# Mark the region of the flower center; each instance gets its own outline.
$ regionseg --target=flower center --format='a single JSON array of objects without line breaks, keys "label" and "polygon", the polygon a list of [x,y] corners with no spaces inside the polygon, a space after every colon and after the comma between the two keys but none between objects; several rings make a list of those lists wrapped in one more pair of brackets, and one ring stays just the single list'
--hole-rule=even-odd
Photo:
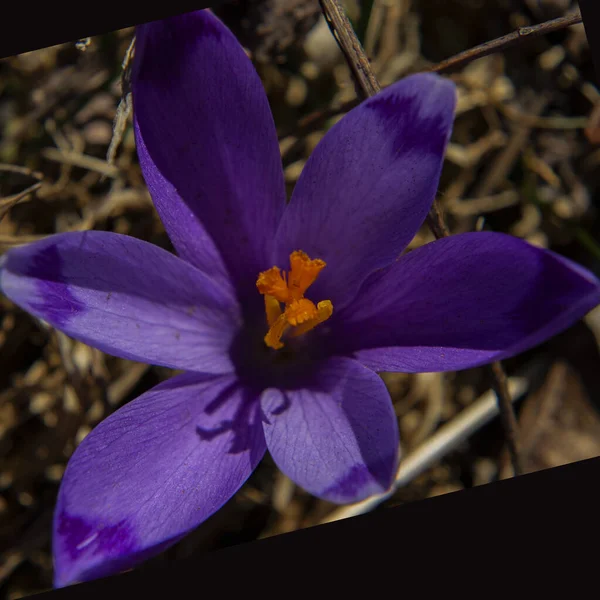
[{"label": "flower center", "polygon": [[[264,339],[266,345],[274,349],[281,349],[284,345],[281,341],[282,336],[289,332],[289,337],[296,337],[309,331],[330,317],[333,311],[332,301],[327,300],[319,302],[316,306],[313,302],[304,297],[304,293],[316,279],[322,269],[326,266],[325,262],[319,259],[310,259],[308,255],[301,251],[294,251],[290,256],[290,272],[284,272],[275,266],[268,270],[260,273],[256,284],[260,294],[264,295],[267,321],[269,329]],[[280,304],[284,305],[283,311]]]}]

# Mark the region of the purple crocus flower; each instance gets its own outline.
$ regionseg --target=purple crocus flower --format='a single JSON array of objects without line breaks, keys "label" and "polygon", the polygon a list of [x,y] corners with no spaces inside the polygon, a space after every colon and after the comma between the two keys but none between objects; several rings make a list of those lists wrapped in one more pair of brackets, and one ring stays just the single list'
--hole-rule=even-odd
[{"label": "purple crocus flower", "polygon": [[274,122],[259,78],[235,37],[208,11],[199,11],[138,27],[133,79],[134,124],[141,167],[155,204],[178,255],[125,235],[95,231],[60,234],[8,251],[1,261],[0,282],[3,292],[18,305],[67,334],[115,356],[184,370],[113,413],[87,436],[71,458],[61,484],[54,520],[55,585],[60,586],[125,570],[175,543],[217,510],[242,486],[268,449],[278,467],[309,493],[336,503],[351,503],[389,488],[398,466],[399,435],[390,397],[377,371],[431,372],[470,368],[524,351],[569,326],[600,302],[600,284],[589,272],[559,256],[506,235],[487,232],[460,234],[401,255],[425,219],[434,197],[453,120],[456,90],[451,82],[432,74],[409,76],[361,104],[330,129],[307,162],[288,206]]}]

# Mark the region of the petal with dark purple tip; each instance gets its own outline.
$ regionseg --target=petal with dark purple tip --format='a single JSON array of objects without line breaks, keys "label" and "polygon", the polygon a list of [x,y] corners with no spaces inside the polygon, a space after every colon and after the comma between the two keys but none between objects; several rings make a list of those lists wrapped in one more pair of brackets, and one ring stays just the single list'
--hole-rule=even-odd
[{"label": "petal with dark purple tip", "polygon": [[139,143],[141,167],[159,214],[178,253],[187,260],[202,267],[217,248],[227,269],[241,289],[255,293],[254,285],[259,272],[271,266],[267,261],[277,226],[285,205],[285,187],[276,130],[264,88],[250,60],[232,33],[209,11],[197,11],[138,26],[132,85],[136,137]]},{"label": "petal with dark purple tip", "polygon": [[343,358],[331,358],[317,369],[305,387],[288,390],[269,389],[262,393],[261,404],[265,417],[264,429],[268,449],[280,470],[307,491],[316,496],[335,503],[350,503],[387,490],[392,483],[398,463],[399,437],[397,422],[388,392],[381,378],[355,361]]},{"label": "petal with dark purple tip", "polygon": [[3,256],[0,265],[0,290],[20,307],[70,336],[107,353],[132,360],[192,371],[225,373],[233,370],[228,354],[230,345],[240,325],[239,309],[233,291],[220,286],[193,266],[161,248],[129,236],[105,232],[90,231],[58,234],[33,243],[12,249]]},{"label": "petal with dark purple tip", "polygon": [[72,456],[62,480],[54,520],[53,549],[55,569],[55,585],[59,587],[116,573],[133,567],[175,543],[221,507],[243,484],[264,455],[265,445],[258,400],[236,384],[232,377],[185,374],[164,382],[125,406],[99,424],[84,440]]},{"label": "petal with dark purple tip", "polygon": [[455,103],[455,87],[452,82],[432,74],[421,74],[408,77],[392,85],[351,111],[330,129],[311,155],[297,183],[278,230],[276,264],[286,269],[289,253],[300,248],[312,258],[322,258],[328,265],[309,291],[315,300],[330,299],[336,311],[350,301],[368,274],[391,263],[409,243],[426,217],[436,193],[446,146],[452,127]]},{"label": "petal with dark purple tip", "polygon": [[434,372],[465,369],[509,357],[534,347],[572,325],[600,302],[600,282],[588,271],[556,254],[531,245],[517,238],[500,233],[483,232],[461,234],[427,244],[401,257],[395,264],[371,276],[355,300],[332,324],[332,336],[338,352],[353,355],[365,365],[377,371]]}]

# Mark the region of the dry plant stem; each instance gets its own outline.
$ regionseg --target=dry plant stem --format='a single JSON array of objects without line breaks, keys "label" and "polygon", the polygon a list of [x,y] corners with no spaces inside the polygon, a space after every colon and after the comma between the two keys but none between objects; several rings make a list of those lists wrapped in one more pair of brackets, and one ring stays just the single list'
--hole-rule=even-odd
[{"label": "dry plant stem", "polygon": [[[386,493],[369,498],[361,502],[336,509],[320,522],[327,523],[363,514],[372,510],[392,496],[398,488],[405,486],[449,453],[458,447],[474,433],[498,415],[499,408],[493,390],[489,390],[447,423],[441,427],[431,436],[416,448],[402,460],[394,482],[391,487]],[[507,383],[510,393],[509,397],[516,398],[525,394],[529,386],[528,377],[516,377],[508,379]]]},{"label": "dry plant stem", "polygon": [[335,38],[343,53],[349,67],[361,91],[365,98],[376,94],[381,88],[372,71],[369,61],[339,0],[319,0],[325,18]]},{"label": "dry plant stem", "polygon": [[109,165],[114,165],[115,160],[118,149],[123,139],[129,118],[132,113],[131,85],[131,77],[132,61],[135,49],[135,37],[134,35],[128,48],[122,64],[122,70],[121,83],[122,89],[121,100],[118,106],[113,125],[113,135],[107,151],[107,155],[106,160]]},{"label": "dry plant stem", "polygon": [[507,440],[507,446],[515,476],[516,476],[524,473],[519,436],[519,426],[514,412],[508,387],[507,378],[500,362],[494,362],[489,368],[493,381],[493,386],[498,403],[500,416]]},{"label": "dry plant stem", "polygon": [[433,204],[427,217],[427,223],[430,229],[436,238],[439,239],[450,236],[450,232],[445,223],[438,203],[434,200]]},{"label": "dry plant stem", "polygon": [[465,65],[473,60],[478,59],[499,51],[504,50],[520,42],[525,38],[532,38],[547,34],[582,22],[581,14],[577,11],[575,14],[547,21],[534,26],[522,27],[506,35],[475,47],[460,53],[429,68],[428,71],[433,72],[438,72]]},{"label": "dry plant stem", "polygon": [[43,175],[39,172],[35,172],[28,168],[10,164],[0,163],[0,171],[4,171],[17,173],[35,178],[39,181],[43,180]]},{"label": "dry plant stem", "polygon": [[[319,0],[326,20],[343,54],[364,97],[374,96],[381,88],[372,70],[368,59],[357,37],[351,24],[338,0]],[[498,405],[505,431],[515,474],[521,474],[520,462],[518,456],[518,432],[516,419],[502,366],[498,361],[492,368],[494,384],[498,400]],[[450,233],[446,225],[436,200],[434,200],[427,219],[428,226],[437,239],[448,237]],[[539,31],[541,26],[536,26],[532,28],[520,28],[530,30],[528,34],[522,33],[517,38]],[[542,29],[546,32],[554,30],[546,24]],[[569,25],[573,23],[574,17],[570,17]],[[501,46],[506,47],[506,39]]]},{"label": "dry plant stem", "polygon": [[118,177],[119,173],[119,169],[103,160],[95,157],[81,154],[75,151],[69,150],[64,151],[54,148],[47,148],[42,150],[42,155],[46,158],[53,161],[63,163],[67,165],[80,167],[86,169],[97,172],[104,176],[114,178]]},{"label": "dry plant stem", "polygon": [[0,221],[11,208],[29,197],[42,187],[42,183],[40,182],[27,188],[18,194],[7,198],[0,198]]}]

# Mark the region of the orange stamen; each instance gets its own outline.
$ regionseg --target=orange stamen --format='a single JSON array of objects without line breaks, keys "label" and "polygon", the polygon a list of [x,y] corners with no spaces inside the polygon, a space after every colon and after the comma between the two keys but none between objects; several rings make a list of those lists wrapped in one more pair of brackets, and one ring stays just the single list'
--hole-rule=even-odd
[{"label": "orange stamen", "polygon": [[[321,301],[316,305],[304,297],[304,293],[316,279],[326,263],[319,259],[310,259],[308,255],[301,251],[295,251],[290,256],[290,273],[282,272],[277,266],[258,274],[257,285],[258,290],[265,298],[265,308],[269,330],[264,340],[267,345],[275,350],[284,347],[281,338],[291,327],[290,337],[296,337],[309,331],[330,317],[333,311],[333,305],[329,300]],[[281,310],[280,302],[284,304],[285,308]]]},{"label": "orange stamen", "polygon": [[289,292],[287,284],[278,267],[273,267],[270,269],[260,273],[257,282],[257,288],[261,294],[267,294],[275,298],[280,302],[286,303],[289,298]]},{"label": "orange stamen", "polygon": [[291,270],[288,279],[288,287],[291,295],[296,299],[301,299],[308,288],[316,279],[322,269],[326,266],[325,262],[319,259],[311,260],[303,251],[295,251],[290,256],[290,262]]},{"label": "orange stamen", "polygon": [[270,328],[264,339],[266,345],[274,349],[280,349],[285,345],[280,340],[285,332],[290,326],[284,312],[280,316]]},{"label": "orange stamen", "polygon": [[267,322],[270,327],[275,323],[282,313],[279,301],[275,297],[265,294],[265,310],[267,318]]},{"label": "orange stamen", "polygon": [[290,333],[290,337],[297,337],[311,330],[318,325],[331,317],[333,310],[333,306],[330,300],[318,302],[317,309],[317,313],[315,317],[306,321],[300,325],[294,328],[294,330]]}]

